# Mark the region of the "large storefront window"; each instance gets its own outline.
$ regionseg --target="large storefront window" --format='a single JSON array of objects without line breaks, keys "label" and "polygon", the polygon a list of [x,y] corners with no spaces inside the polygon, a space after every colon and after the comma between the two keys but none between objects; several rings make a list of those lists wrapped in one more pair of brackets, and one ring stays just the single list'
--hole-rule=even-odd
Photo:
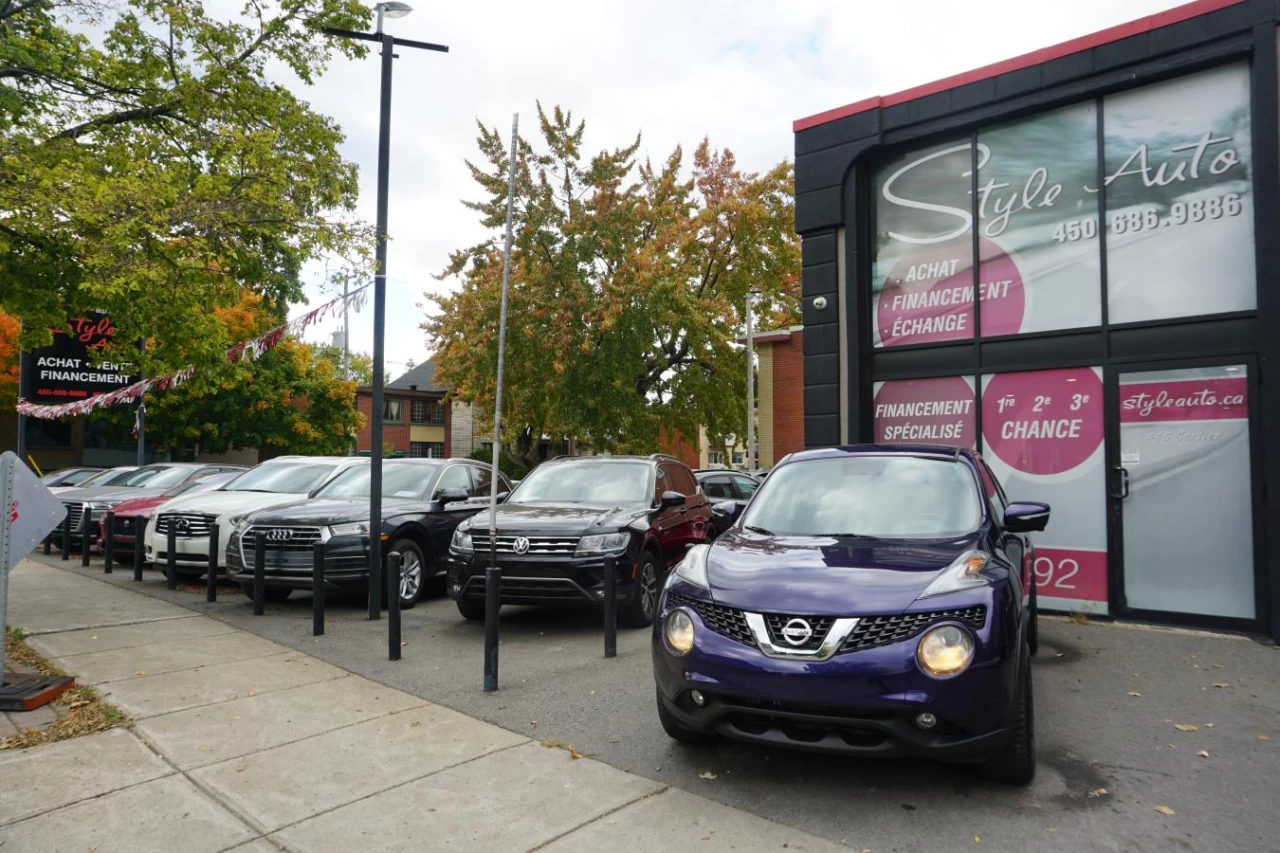
[{"label": "large storefront window", "polygon": [[874,433],[876,442],[886,444],[937,444],[974,449],[976,445],[976,416],[974,386],[970,378],[959,376],[877,382],[874,391]]},{"label": "large storefront window", "polygon": [[1248,66],[1240,63],[1105,98],[1104,106],[1109,322],[1122,323],[1256,309],[1256,296],[1251,169],[1249,79]]},{"label": "large storefront window", "polygon": [[1049,503],[1054,511],[1048,529],[1035,537],[1034,568],[1039,602],[1049,609],[1107,613],[1107,524],[1105,494],[1104,400],[1101,368],[1071,368],[1063,369],[994,374],[983,376],[982,411],[984,456],[1011,500],[1034,500]]}]

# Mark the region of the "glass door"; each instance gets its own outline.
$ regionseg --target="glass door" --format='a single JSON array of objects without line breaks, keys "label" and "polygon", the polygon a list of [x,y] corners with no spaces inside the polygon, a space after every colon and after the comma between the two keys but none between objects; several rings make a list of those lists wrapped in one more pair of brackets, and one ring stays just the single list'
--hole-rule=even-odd
[{"label": "glass door", "polygon": [[1150,369],[1143,365],[1127,365],[1115,373],[1119,444],[1111,491],[1122,534],[1121,600],[1125,609],[1181,616],[1183,621],[1257,621],[1253,466],[1251,462],[1250,420],[1252,371],[1244,359],[1238,364]]}]

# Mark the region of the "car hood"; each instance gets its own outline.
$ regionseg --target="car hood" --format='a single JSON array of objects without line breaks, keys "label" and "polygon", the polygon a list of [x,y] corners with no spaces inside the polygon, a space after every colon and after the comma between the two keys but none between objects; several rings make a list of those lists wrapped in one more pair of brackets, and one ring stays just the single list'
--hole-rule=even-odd
[{"label": "car hood", "polygon": [[[501,504],[497,507],[496,528],[503,533],[579,535],[594,527],[616,530],[647,514],[649,510],[645,508],[574,504]],[[472,527],[477,531],[488,527],[488,512],[481,512]]]},{"label": "car hood", "polygon": [[114,512],[117,517],[136,516],[150,517],[155,509],[169,500],[162,495],[156,495],[129,499],[117,504],[114,508]]},{"label": "car hood", "polygon": [[[313,499],[256,512],[251,519],[254,524],[324,526],[369,520],[370,506],[367,498],[351,499]],[[384,498],[382,504],[382,519],[413,513],[426,513],[431,507],[426,501]]]},{"label": "car hood", "polygon": [[305,494],[215,490],[192,495],[180,496],[170,501],[165,507],[165,511],[195,513],[219,516],[238,516],[266,508],[295,503],[307,499]]},{"label": "car hood", "polygon": [[72,488],[57,494],[58,499],[63,502],[84,503],[95,501],[117,500],[122,501],[137,498],[162,495],[168,488],[152,489],[137,487],[104,486],[102,487]]},{"label": "car hood", "polygon": [[709,549],[707,569],[712,596],[716,602],[748,611],[823,616],[899,613],[912,604],[939,572],[977,544],[979,534],[948,541],[868,540],[846,538],[766,537],[731,529]]}]

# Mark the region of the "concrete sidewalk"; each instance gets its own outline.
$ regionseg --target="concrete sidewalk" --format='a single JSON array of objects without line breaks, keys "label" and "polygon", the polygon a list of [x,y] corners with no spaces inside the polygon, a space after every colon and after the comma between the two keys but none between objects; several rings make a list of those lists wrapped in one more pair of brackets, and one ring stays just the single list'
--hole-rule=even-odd
[{"label": "concrete sidewalk", "polygon": [[755,850],[830,851],[845,849],[833,843],[535,741],[390,688],[191,611],[57,568],[26,561],[10,575],[9,622],[33,635],[28,642],[84,684],[94,684],[136,721],[133,727],[28,749],[0,752],[0,851],[165,853],[386,850],[545,851],[650,850]]}]

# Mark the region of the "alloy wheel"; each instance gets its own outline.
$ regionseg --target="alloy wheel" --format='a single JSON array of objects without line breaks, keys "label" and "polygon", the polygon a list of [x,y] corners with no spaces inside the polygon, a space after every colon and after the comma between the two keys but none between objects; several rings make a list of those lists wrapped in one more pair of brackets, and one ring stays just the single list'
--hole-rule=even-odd
[{"label": "alloy wheel", "polygon": [[651,560],[644,563],[641,569],[639,578],[642,607],[645,616],[651,618],[656,610],[658,594],[658,585],[655,568]]},{"label": "alloy wheel", "polygon": [[421,587],[422,579],[422,564],[418,555],[412,551],[406,551],[400,557],[400,596],[402,601],[411,601],[415,600]]}]

